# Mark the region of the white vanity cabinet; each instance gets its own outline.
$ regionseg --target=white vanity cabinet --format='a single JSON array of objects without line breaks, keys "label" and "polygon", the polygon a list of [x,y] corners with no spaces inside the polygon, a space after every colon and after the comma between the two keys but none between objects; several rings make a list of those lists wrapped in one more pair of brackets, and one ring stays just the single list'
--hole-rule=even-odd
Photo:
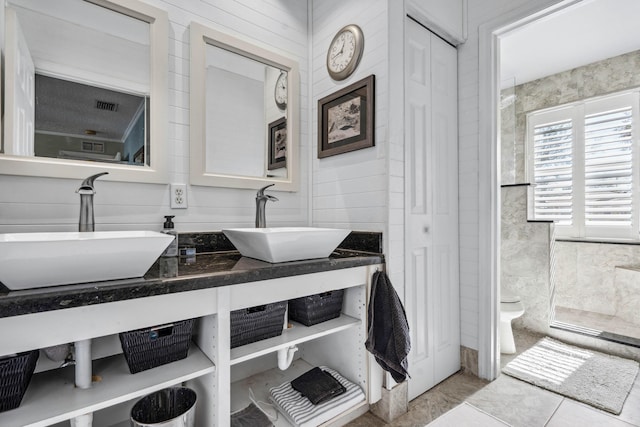
[{"label": "white vanity cabinet", "polygon": [[[370,400],[371,370],[376,370],[376,376],[381,377],[376,366],[371,365],[364,344],[366,340],[366,311],[371,279],[376,269],[381,269],[382,265],[368,265],[357,267],[246,283],[218,288],[218,312],[211,324],[201,328],[196,340],[200,348],[211,357],[217,367],[214,383],[210,382],[212,377],[200,377],[189,382],[189,386],[195,389],[200,399],[201,394],[215,395],[210,404],[213,409],[213,420],[202,421],[202,425],[227,426],[231,413],[244,408],[250,404],[250,390],[258,401],[269,402],[269,389],[291,380],[315,366],[328,366],[338,371],[346,378],[360,386],[367,397],[365,401],[332,420],[333,425],[343,424],[368,410]],[[340,317],[308,327],[295,322],[279,336],[230,349],[230,315],[231,311],[340,289],[345,289],[342,313]],[[277,351],[294,345],[299,348],[290,367],[282,372],[277,366]],[[280,414],[275,426],[286,426],[290,425]]]},{"label": "white vanity cabinet", "polygon": [[[91,339],[93,344],[93,369],[94,381],[90,389],[79,389],[74,387],[74,367],[59,368],[42,354],[38,366],[20,406],[15,409],[0,413],[0,425],[4,427],[23,426],[67,426],[70,419],[93,412],[93,426],[127,426],[130,408],[142,396],[167,387],[184,384],[197,392],[196,426],[227,426],[232,411],[246,407],[249,403],[249,387],[258,400],[268,401],[269,387],[279,385],[294,378],[315,366],[329,366],[361,387],[367,397],[365,401],[333,420],[333,424],[340,425],[367,411],[371,396],[371,371],[378,369],[364,348],[366,337],[366,310],[371,278],[374,272],[383,267],[378,264],[305,274],[120,301],[0,318],[0,355],[8,354],[72,342]],[[342,315],[338,318],[309,327],[295,323],[280,336],[230,349],[230,311],[338,289],[345,289]],[[119,332],[174,322],[196,317],[194,340],[186,359],[134,374],[130,374],[117,338]],[[299,349],[290,368],[284,371],[277,369],[276,350],[296,345]],[[280,415],[276,425],[289,425]]]},{"label": "white vanity cabinet", "polygon": [[[61,344],[90,339],[94,342],[106,341],[105,345],[96,345],[92,354],[109,355],[93,362],[94,381],[89,389],[79,389],[74,386],[74,366],[35,373],[20,406],[15,409],[0,413],[0,426],[48,426],[80,416],[132,401],[154,391],[214,372],[216,367],[196,346],[192,346],[188,358],[168,365],[164,368],[146,371],[131,376],[116,339],[95,340],[99,337],[109,337],[120,332],[178,321],[195,317],[206,318],[214,317],[217,304],[217,290],[213,288],[202,290],[98,304],[10,317],[0,318],[0,354],[9,354]],[[41,355],[39,365],[50,365],[45,356]]]}]

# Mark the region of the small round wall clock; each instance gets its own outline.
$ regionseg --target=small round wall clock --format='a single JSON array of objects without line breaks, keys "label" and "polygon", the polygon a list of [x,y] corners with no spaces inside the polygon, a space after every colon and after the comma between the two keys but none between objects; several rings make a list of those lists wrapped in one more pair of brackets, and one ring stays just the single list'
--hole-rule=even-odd
[{"label": "small round wall clock", "polygon": [[279,109],[283,110],[286,109],[288,93],[287,88],[287,72],[282,71],[276,82],[274,92],[274,96],[275,102]]},{"label": "small round wall clock", "polygon": [[326,64],[329,75],[335,80],[343,80],[352,74],[358,65],[361,58],[364,46],[364,37],[361,29],[355,23],[344,27],[337,32],[330,44],[327,54]]}]

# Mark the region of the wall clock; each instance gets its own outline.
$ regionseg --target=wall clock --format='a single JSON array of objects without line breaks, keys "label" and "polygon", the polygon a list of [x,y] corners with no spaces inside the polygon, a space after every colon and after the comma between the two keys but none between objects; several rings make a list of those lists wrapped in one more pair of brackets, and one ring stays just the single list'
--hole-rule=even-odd
[{"label": "wall clock", "polygon": [[355,70],[361,58],[364,46],[364,37],[361,29],[355,23],[344,27],[337,32],[330,44],[327,54],[326,65],[330,76],[335,80],[343,80],[352,74]]},{"label": "wall clock", "polygon": [[274,91],[274,96],[275,102],[279,109],[283,110],[286,109],[287,103],[288,92],[287,87],[287,73],[283,71],[277,79]]}]

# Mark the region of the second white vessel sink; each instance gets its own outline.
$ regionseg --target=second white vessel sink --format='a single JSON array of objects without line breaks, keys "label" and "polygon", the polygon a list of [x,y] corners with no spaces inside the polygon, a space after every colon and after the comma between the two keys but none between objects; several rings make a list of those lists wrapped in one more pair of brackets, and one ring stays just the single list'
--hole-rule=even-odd
[{"label": "second white vessel sink", "polygon": [[305,227],[279,227],[275,228],[246,228],[224,229],[223,232],[240,253],[245,256],[272,263],[328,257],[350,232],[350,230],[340,229]]},{"label": "second white vessel sink", "polygon": [[0,234],[0,280],[8,289],[16,290],[69,284],[139,277],[143,276],[171,242],[174,236],[152,231],[106,231],[99,232],[12,233]]}]

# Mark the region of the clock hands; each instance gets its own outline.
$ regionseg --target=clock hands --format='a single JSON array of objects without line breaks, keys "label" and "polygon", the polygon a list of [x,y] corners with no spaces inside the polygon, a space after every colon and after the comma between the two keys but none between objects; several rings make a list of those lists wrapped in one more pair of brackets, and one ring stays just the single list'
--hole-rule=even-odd
[{"label": "clock hands", "polygon": [[333,59],[342,54],[344,49],[345,44],[345,40],[343,38],[341,48],[339,52],[332,56],[331,59]]}]

